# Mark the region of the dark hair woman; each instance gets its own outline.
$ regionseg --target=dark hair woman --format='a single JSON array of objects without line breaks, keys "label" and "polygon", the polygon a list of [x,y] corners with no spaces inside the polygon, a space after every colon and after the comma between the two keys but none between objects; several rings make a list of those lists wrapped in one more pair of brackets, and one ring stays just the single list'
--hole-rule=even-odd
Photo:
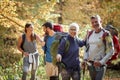
[{"label": "dark hair woman", "polygon": [[[41,45],[44,45],[45,44],[40,38],[37,34],[34,33],[34,28],[33,24],[29,23],[26,23],[25,28],[25,33],[21,35],[20,36],[18,39],[18,45],[17,43],[18,50],[22,53],[23,57],[23,71],[22,80],[26,80],[27,75],[28,71],[31,71],[31,79],[29,80],[35,80],[35,75],[37,68],[39,64],[39,53],[38,53],[36,41],[41,43]],[[23,37],[24,35],[24,39]],[[22,45],[22,49],[21,47]]]}]

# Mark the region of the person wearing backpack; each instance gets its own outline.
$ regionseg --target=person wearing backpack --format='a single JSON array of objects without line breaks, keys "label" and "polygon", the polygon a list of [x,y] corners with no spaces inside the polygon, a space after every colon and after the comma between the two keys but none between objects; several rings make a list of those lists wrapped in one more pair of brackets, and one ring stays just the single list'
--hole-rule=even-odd
[{"label": "person wearing backpack", "polygon": [[118,30],[114,27],[112,25],[108,25],[104,28],[109,31],[111,32],[109,33],[111,33],[114,45],[114,49],[115,49],[114,53],[111,58],[107,61],[107,65],[108,63],[109,67],[112,63],[112,61],[118,59],[118,57],[120,53],[120,45],[118,35]]},{"label": "person wearing backpack", "polygon": [[22,53],[23,57],[23,69],[22,80],[26,80],[27,78],[28,71],[31,71],[31,79],[29,80],[35,80],[35,76],[37,68],[39,64],[39,53],[38,53],[36,41],[41,42],[39,43],[43,46],[45,44],[40,38],[37,34],[34,33],[34,25],[33,27],[32,23],[26,23],[25,28],[25,33],[19,36],[21,37],[18,38],[18,42],[17,46],[18,50]]},{"label": "person wearing backpack", "polygon": [[45,46],[43,46],[44,53],[45,57],[45,66],[47,77],[49,77],[49,80],[51,76],[54,76],[58,75],[58,68],[55,64],[54,66],[52,62],[52,57],[50,49],[52,44],[55,39],[54,34],[55,36],[55,31],[53,29],[53,24],[50,22],[46,22],[41,26],[43,27],[43,31],[45,32],[44,40],[45,42]]},{"label": "person wearing backpack", "polygon": [[103,29],[102,25],[102,21],[99,15],[95,15],[90,18],[91,19],[92,29],[91,31],[88,31],[87,35],[85,41],[86,39],[86,48],[84,56],[84,64],[87,63],[90,76],[91,80],[103,80],[104,74],[105,76],[106,67],[107,67],[106,63],[112,55],[114,51],[113,43],[112,38],[109,32],[110,31],[108,31],[104,29]]},{"label": "person wearing backpack", "polygon": [[[67,39],[65,39],[63,38],[60,43],[58,49],[58,53],[56,57],[58,62],[60,62],[64,64],[64,67],[61,72],[62,80],[70,80],[72,77],[72,80],[80,80],[80,68],[79,53],[79,47],[85,46],[83,45],[85,44],[83,40],[82,42],[78,37],[79,25],[76,23],[71,23],[69,27],[69,33],[67,37]],[[66,49],[65,45],[67,41],[68,40],[70,45],[69,46],[68,50],[66,52],[65,49]]]}]

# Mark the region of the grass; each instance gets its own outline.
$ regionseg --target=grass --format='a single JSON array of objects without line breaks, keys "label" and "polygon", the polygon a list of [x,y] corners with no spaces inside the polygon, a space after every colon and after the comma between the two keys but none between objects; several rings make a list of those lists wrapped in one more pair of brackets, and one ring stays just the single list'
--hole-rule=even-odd
[{"label": "grass", "polygon": [[[108,69],[107,68],[106,73],[104,79],[105,80],[120,80],[120,70]],[[40,59],[41,62],[39,67],[37,71],[37,80],[49,80],[46,75],[44,63],[43,65],[43,58],[41,55],[41,61]],[[90,80],[90,78],[88,70],[86,70],[84,78],[84,80]],[[81,80],[83,80],[83,76],[82,71],[81,69]],[[63,80],[61,78],[61,74],[60,76],[60,80]]]},{"label": "grass", "polygon": [[[107,69],[104,79],[105,80],[120,80],[120,70],[108,69]],[[49,80],[46,75],[44,63],[43,65],[43,56],[41,56],[40,59],[40,65],[37,71],[37,76],[36,74],[37,80]],[[22,64],[19,65],[20,68],[16,70],[18,70],[16,75],[14,75],[12,76],[17,78],[14,80],[22,80],[20,79],[22,75],[21,70]],[[90,80],[90,78],[88,70],[87,69],[84,76],[84,80]],[[1,78],[5,76],[0,75],[0,80],[8,80],[7,78],[5,79]],[[83,80],[83,76],[82,71],[81,69],[81,80]],[[30,76],[30,72],[27,77],[28,77],[27,80],[29,80]],[[14,79],[9,79],[9,80],[13,80]],[[9,72],[11,73],[10,70]],[[59,77],[61,78],[61,76]],[[63,79],[59,79],[61,80]],[[11,68],[10,67],[10,69],[11,69]],[[19,71],[19,69],[20,69],[20,70]],[[14,71],[14,70],[13,69],[13,71]]]},{"label": "grass", "polygon": [[105,80],[120,80],[120,70],[117,70],[107,69],[105,76]]},{"label": "grass", "polygon": [[[115,70],[107,69],[104,77],[104,80],[120,80],[120,70]],[[88,70],[85,72],[85,74],[84,79],[83,78],[83,74],[81,74],[81,80],[85,80],[90,80],[90,78]]]},{"label": "grass", "polygon": [[[120,80],[120,70],[115,70],[107,69],[104,79],[105,80]],[[49,80],[46,78],[45,67],[39,67],[40,74],[38,76],[37,74],[38,80]],[[90,80],[90,78],[88,70],[86,70],[85,74],[84,79],[83,78],[82,69],[81,72],[81,80],[85,80]],[[61,78],[61,76],[59,77]],[[59,79],[61,80],[63,79]]]}]

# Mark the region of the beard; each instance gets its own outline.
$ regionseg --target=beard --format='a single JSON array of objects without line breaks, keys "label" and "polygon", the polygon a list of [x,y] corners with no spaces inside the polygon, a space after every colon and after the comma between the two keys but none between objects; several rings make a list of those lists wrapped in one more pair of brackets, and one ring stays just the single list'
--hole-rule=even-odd
[{"label": "beard", "polygon": [[46,29],[45,34],[46,35],[48,35],[48,31]]},{"label": "beard", "polygon": [[99,24],[96,24],[95,27],[99,27]]}]

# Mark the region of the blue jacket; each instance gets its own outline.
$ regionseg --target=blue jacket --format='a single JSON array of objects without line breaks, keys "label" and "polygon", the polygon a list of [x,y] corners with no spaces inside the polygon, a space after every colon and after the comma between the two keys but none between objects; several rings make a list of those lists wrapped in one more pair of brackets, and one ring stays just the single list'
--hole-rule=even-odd
[{"label": "blue jacket", "polygon": [[85,42],[80,40],[81,39],[76,38],[78,39],[72,37],[69,35],[68,34],[67,39],[70,43],[69,49],[68,50],[66,54],[64,49],[65,49],[66,40],[64,39],[62,39],[58,49],[58,54],[61,54],[62,56],[62,61],[64,64],[67,70],[68,69],[74,68],[78,66],[79,66],[80,61],[79,60],[79,47],[81,47],[85,45]]}]

